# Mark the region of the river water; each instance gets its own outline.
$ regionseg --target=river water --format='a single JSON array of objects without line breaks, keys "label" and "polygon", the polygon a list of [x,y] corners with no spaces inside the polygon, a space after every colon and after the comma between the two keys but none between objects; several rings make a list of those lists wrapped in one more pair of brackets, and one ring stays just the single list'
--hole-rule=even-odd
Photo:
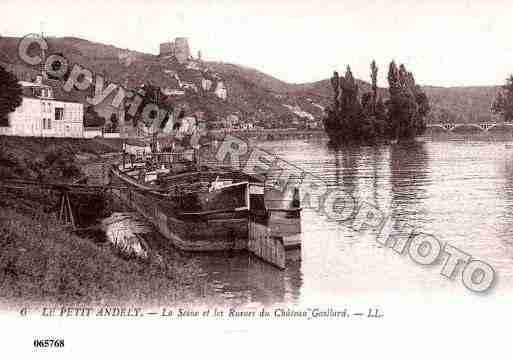
[{"label": "river water", "polygon": [[[478,141],[448,141],[374,147],[363,147],[338,150],[330,149],[324,140],[294,140],[261,142],[258,146],[324,181],[330,189],[340,189],[351,194],[357,199],[375,205],[384,213],[423,232],[435,235],[438,239],[490,264],[496,270],[497,282],[487,296],[511,296],[513,284],[513,147],[504,142]],[[461,268],[457,272],[454,279],[450,280],[440,275],[441,263],[425,266],[414,263],[408,255],[401,255],[377,242],[371,231],[356,232],[345,224],[329,220],[326,216],[311,209],[302,211],[302,250],[290,252],[286,270],[281,271],[248,255],[231,253],[194,255],[180,254],[199,266],[201,273],[197,279],[198,295],[205,304],[238,305],[290,303],[331,303],[348,298],[368,298],[391,295],[397,298],[404,296],[416,297],[430,301],[439,298],[462,298],[476,295],[464,287],[461,281]]]}]

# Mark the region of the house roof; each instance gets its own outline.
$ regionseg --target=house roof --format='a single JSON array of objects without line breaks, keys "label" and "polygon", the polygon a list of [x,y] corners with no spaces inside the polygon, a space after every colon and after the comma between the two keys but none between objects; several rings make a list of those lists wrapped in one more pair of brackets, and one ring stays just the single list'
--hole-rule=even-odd
[{"label": "house roof", "polygon": [[57,80],[44,79],[42,83],[33,82],[25,81],[18,81],[23,90],[23,96],[29,98],[40,98],[35,96],[31,93],[29,91],[30,88],[51,88],[53,92],[53,98],[47,100],[55,100],[63,102],[69,102],[86,104],[86,97],[89,96],[89,91],[80,91],[76,89],[71,89],[69,92],[64,90],[64,82]]},{"label": "house roof", "polygon": [[49,86],[53,89],[54,97],[57,100],[65,102],[76,102],[84,104],[87,104],[86,97],[90,96],[90,90],[85,90],[83,91],[72,88],[69,92],[64,90],[64,81],[46,79],[42,82],[46,85]]}]

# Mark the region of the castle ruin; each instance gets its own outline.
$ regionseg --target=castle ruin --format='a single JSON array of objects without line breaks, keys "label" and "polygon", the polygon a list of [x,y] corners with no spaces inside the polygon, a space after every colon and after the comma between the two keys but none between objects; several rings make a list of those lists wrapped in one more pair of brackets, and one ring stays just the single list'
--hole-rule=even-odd
[{"label": "castle ruin", "polygon": [[191,58],[190,48],[188,43],[188,39],[183,37],[177,37],[174,41],[161,43],[160,46],[160,50],[159,55],[163,57],[175,57],[180,64],[183,64]]}]

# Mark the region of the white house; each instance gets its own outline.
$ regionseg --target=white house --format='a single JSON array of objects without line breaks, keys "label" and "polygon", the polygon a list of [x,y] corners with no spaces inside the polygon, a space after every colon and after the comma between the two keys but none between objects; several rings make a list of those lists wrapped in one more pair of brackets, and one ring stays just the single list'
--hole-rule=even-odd
[{"label": "white house", "polygon": [[204,91],[209,91],[211,89],[212,85],[212,81],[208,79],[202,78],[202,87]]},{"label": "white house", "polygon": [[192,134],[195,132],[197,125],[197,121],[196,117],[188,116],[186,117],[185,117],[180,120],[181,124],[178,130],[178,132],[186,134]]},{"label": "white house", "polygon": [[50,137],[83,137],[83,120],[84,112],[82,103],[66,101],[62,99],[55,99],[52,87],[42,83],[42,78],[40,77],[34,82],[27,82],[23,81],[19,82],[23,90],[22,103],[16,110],[8,115],[8,126],[0,127],[0,135],[23,136]]},{"label": "white house", "polygon": [[227,99],[227,90],[223,82],[221,81],[220,80],[217,84],[216,88],[215,93],[220,99],[225,100]]},{"label": "white house", "polygon": [[197,87],[194,83],[184,82],[182,84],[182,88],[185,89],[191,90],[197,93],[198,92],[198,88]]},{"label": "white house", "polygon": [[185,95],[185,91],[176,89],[172,89],[167,87],[163,89],[161,89],[161,91],[162,93],[167,96],[183,96]]},{"label": "white house", "polygon": [[243,123],[240,124],[240,129],[245,130],[253,130],[254,128],[254,127],[253,123],[247,122]]},{"label": "white house", "polygon": [[89,138],[102,137],[104,136],[103,129],[103,128],[98,126],[96,127],[84,127],[83,136],[85,138]]},{"label": "white house", "polygon": [[233,129],[238,127],[240,121],[238,116],[234,114],[229,114],[223,122],[224,127],[229,129]]}]

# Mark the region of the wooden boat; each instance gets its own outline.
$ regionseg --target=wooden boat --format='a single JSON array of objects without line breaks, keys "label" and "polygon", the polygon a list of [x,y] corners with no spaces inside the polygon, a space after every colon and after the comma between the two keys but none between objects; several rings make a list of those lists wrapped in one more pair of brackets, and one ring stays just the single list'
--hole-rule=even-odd
[{"label": "wooden boat", "polygon": [[[191,161],[184,158],[183,153],[146,153],[139,157],[126,160],[125,155],[122,163],[113,165],[111,170],[113,181],[124,186],[127,190],[118,190],[116,195],[154,224],[161,234],[182,250],[191,251],[247,250],[282,269],[285,265],[285,243],[278,231],[271,231],[272,209],[267,209],[265,198],[269,191],[261,178],[228,168],[214,168],[198,165],[196,161]],[[299,196],[297,192],[295,201],[290,201],[288,208],[278,209],[288,213],[298,225],[296,232],[300,232],[300,210],[298,200]]]}]

